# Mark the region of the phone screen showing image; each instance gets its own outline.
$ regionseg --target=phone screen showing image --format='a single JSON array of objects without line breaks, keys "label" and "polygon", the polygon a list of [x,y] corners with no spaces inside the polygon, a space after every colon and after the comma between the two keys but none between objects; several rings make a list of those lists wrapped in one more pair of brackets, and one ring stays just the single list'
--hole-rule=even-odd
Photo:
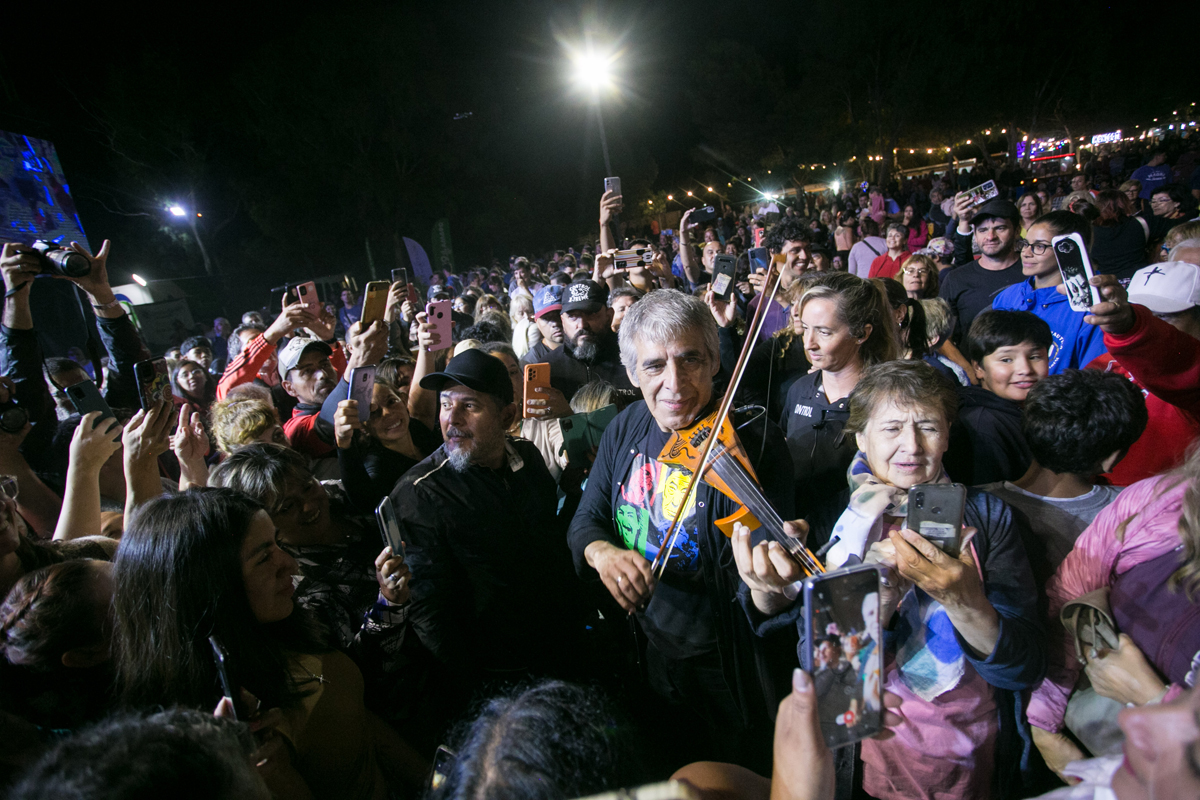
[{"label": "phone screen showing image", "polygon": [[1061,274],[1070,308],[1076,312],[1087,313],[1093,305],[1099,303],[1098,291],[1089,284],[1092,272],[1081,238],[1077,233],[1053,237],[1052,244]]},{"label": "phone screen showing image", "polygon": [[806,630],[805,667],[813,678],[818,704],[818,716],[825,742],[834,749],[871,736],[882,730],[883,718],[882,695],[882,632],[880,620],[880,571],[874,566],[859,566],[810,578],[805,582]]}]

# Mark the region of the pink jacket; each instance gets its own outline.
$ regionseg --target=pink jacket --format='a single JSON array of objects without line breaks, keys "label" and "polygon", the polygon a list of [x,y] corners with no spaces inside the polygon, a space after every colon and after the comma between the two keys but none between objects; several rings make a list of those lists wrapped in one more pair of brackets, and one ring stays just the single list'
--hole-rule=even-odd
[{"label": "pink jacket", "polygon": [[[1109,584],[1116,576],[1179,547],[1178,523],[1187,482],[1181,481],[1173,486],[1174,476],[1157,476],[1136,483],[1123,491],[1111,505],[1104,509],[1080,536],[1071,551],[1046,586],[1049,603],[1047,675],[1034,691],[1026,714],[1030,723],[1053,733],[1060,730],[1069,698],[1075,686],[1081,667],[1076,658],[1072,640],[1059,621],[1059,613],[1066,602]],[[1118,539],[1117,529],[1128,519],[1123,539]],[[1167,699],[1178,694],[1182,687],[1170,686]]]}]

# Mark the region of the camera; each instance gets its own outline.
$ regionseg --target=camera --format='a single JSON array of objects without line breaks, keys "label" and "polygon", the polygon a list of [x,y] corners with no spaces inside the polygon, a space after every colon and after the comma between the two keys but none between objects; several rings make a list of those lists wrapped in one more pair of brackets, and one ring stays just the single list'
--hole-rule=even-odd
[{"label": "camera", "polygon": [[0,406],[0,431],[11,435],[20,433],[29,421],[29,415],[26,409],[10,401]]},{"label": "camera", "polygon": [[91,269],[91,262],[84,256],[73,250],[64,248],[56,243],[44,240],[36,240],[32,246],[38,257],[41,273],[66,277],[76,278],[88,275]]}]

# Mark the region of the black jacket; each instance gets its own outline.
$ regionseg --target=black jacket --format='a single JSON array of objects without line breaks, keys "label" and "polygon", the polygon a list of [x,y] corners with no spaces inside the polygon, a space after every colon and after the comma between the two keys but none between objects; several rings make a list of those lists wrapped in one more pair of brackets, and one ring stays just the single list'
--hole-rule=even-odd
[{"label": "black jacket", "polygon": [[797,513],[804,517],[827,497],[838,492],[847,485],[847,471],[858,449],[854,437],[844,435],[843,429],[849,417],[849,396],[832,403],[828,403],[823,392],[822,372],[818,370],[799,378],[789,389],[780,424],[785,430],[795,478],[795,504]]},{"label": "black jacket", "polygon": [[[759,725],[772,718],[779,701],[788,691],[789,665],[794,665],[794,632],[785,631],[771,641],[756,638],[735,601],[740,581],[729,541],[713,523],[734,513],[740,506],[705,483],[697,489],[696,505],[699,523],[701,571],[716,619],[717,646],[728,687],[737,699],[746,725]],[[605,430],[579,507],[571,523],[567,538],[578,572],[586,577],[597,577],[584,558],[585,548],[594,541],[605,541],[622,548],[627,546],[615,529],[613,519],[620,497],[620,486],[629,473],[638,446],[656,423],[644,402],[639,401],[626,408]],[[738,433],[766,495],[783,519],[793,519],[791,465],[780,432],[772,423],[759,418]],[[765,534],[755,530],[753,542],[761,541]]]},{"label": "black jacket", "polygon": [[[810,365],[805,355],[802,343],[797,336],[784,350],[785,338],[772,336],[769,340],[757,343],[751,355],[739,386],[737,404],[752,404],[766,407],[769,420],[781,419],[790,387],[799,379],[809,372]],[[733,374],[745,340],[744,333],[740,335],[733,324],[719,329],[719,344],[722,368],[725,375]]]},{"label": "black jacket", "polygon": [[543,363],[530,357],[541,358],[550,365],[550,382],[552,387],[559,390],[569,401],[584,384],[597,379],[605,380],[618,389],[635,390],[621,361],[616,333],[602,337],[598,357],[589,363],[575,358],[567,343],[554,350],[532,349],[521,361],[522,366],[532,363]]},{"label": "black jacket", "polygon": [[961,387],[957,389],[960,397],[959,419],[951,429],[950,446],[943,460],[947,473],[953,481],[969,486],[1018,479],[1027,471],[1032,459],[1022,431],[1022,410],[1017,403],[1000,397],[981,387]]}]

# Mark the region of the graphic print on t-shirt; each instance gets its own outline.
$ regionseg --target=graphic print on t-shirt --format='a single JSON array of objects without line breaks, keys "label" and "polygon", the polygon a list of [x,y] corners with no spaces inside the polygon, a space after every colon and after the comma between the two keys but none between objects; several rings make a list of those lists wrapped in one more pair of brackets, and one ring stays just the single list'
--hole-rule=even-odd
[{"label": "graphic print on t-shirt", "polygon": [[[649,560],[654,560],[664,543],[667,531],[684,497],[690,473],[676,467],[670,467],[640,453],[634,459],[629,473],[619,487],[620,499],[615,516],[617,527],[627,548],[638,551]],[[668,561],[668,568],[680,572],[694,572],[699,569],[699,549],[694,495],[682,516],[680,530]]]}]

